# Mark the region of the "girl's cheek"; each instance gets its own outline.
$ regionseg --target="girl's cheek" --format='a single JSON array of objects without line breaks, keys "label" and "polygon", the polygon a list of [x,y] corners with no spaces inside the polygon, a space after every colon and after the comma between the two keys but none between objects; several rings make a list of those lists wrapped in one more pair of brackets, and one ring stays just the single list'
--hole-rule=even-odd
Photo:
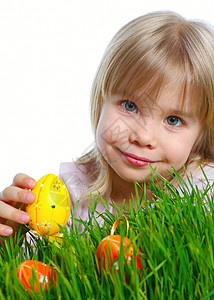
[{"label": "girl's cheek", "polygon": [[100,126],[99,127],[97,133],[97,142],[99,146],[101,146],[107,144],[112,144],[114,141],[114,134],[111,130],[111,129],[106,127]]},{"label": "girl's cheek", "polygon": [[112,120],[111,116],[107,115],[102,115],[99,121],[97,129],[97,136],[96,134],[97,141],[99,144],[108,143],[112,143],[114,142],[117,135],[117,131],[118,131],[116,122],[113,120]]},{"label": "girl's cheek", "polygon": [[106,142],[107,143],[109,143],[109,139],[108,128],[106,128],[104,123],[100,121],[97,128],[96,140],[98,147],[102,153],[104,150]]}]

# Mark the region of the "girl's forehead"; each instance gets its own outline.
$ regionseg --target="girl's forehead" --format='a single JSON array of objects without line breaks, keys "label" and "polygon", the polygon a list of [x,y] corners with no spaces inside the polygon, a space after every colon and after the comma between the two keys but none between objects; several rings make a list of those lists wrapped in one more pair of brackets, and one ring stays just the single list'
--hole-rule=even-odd
[{"label": "girl's forehead", "polygon": [[136,90],[128,90],[126,87],[122,88],[122,86],[114,93],[119,95],[124,98],[128,98],[130,101],[134,101],[136,104],[145,103],[145,102],[151,105],[159,106],[163,107],[169,106],[179,110],[183,109],[184,110],[191,110],[193,111],[196,105],[190,87],[185,90],[184,84],[178,84],[173,80],[163,85],[158,87],[157,89],[146,86],[140,88]]}]

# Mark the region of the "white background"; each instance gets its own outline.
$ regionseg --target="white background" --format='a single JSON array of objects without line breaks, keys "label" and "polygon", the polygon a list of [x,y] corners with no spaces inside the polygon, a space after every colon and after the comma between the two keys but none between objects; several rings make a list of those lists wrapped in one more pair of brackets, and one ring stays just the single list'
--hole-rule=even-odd
[{"label": "white background", "polygon": [[132,19],[148,12],[159,10],[173,10],[188,18],[204,19],[214,25],[213,8],[212,0],[207,1],[169,0],[40,0],[0,0],[0,190],[9,185],[17,172],[24,172],[32,176],[37,180],[48,172],[58,174],[60,162],[74,159],[81,155],[93,141],[89,116],[89,98],[91,85],[98,65],[105,49],[110,40],[119,28]]}]

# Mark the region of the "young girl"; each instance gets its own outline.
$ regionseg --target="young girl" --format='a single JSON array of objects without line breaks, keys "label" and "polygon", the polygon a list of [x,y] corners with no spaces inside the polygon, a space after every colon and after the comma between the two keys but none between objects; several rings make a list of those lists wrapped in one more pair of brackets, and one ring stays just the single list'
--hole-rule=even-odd
[{"label": "young girl", "polygon": [[[125,199],[125,205],[129,204],[130,198],[133,202],[135,198],[134,181],[144,185],[149,181],[151,174],[150,164],[157,173],[172,181],[170,173],[172,166],[185,178],[184,165],[187,172],[192,174],[193,185],[197,185],[202,190],[207,183],[200,168],[199,163],[203,166],[206,175],[211,182],[214,178],[214,32],[210,25],[197,21],[188,21],[179,15],[172,12],[157,12],[142,16],[125,25],[113,38],[106,50],[99,67],[92,87],[91,100],[91,118],[95,141],[93,149],[73,163],[62,163],[59,174],[69,189],[73,208],[77,200],[80,200],[76,213],[76,217],[87,218],[87,208],[86,204],[90,194],[95,197],[100,193],[109,204],[112,200],[119,206]],[[21,204],[32,203],[35,199],[34,194],[26,190],[35,186],[36,182],[28,176],[23,174],[18,174],[14,179],[12,186],[6,188],[1,194],[0,209],[0,235],[4,236],[12,234],[12,227],[16,223],[26,224],[29,220],[29,215],[19,208]],[[100,200],[97,208],[100,213],[104,208]],[[148,191],[148,196],[152,201],[152,196]],[[7,222],[12,221],[13,225]]]}]

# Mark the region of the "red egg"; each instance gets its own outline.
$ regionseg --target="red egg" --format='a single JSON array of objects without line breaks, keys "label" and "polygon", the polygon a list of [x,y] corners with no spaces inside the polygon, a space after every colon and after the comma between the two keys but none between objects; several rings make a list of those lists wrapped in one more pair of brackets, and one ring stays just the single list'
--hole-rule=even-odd
[{"label": "red egg", "polygon": [[23,287],[27,290],[34,290],[38,292],[37,282],[35,280],[33,283],[33,269],[34,269],[36,277],[40,286],[43,287],[44,290],[49,288],[51,284],[51,277],[56,287],[56,273],[55,269],[47,265],[42,262],[33,260],[28,260],[23,262],[18,266],[17,270],[17,274],[18,280],[19,278],[21,282]]},{"label": "red egg", "polygon": [[[97,249],[97,253],[96,254],[99,266],[100,272],[108,270],[112,263],[114,265],[117,271],[119,271],[119,262],[117,259],[121,249],[120,250],[121,244],[121,236],[119,235],[110,235],[108,236],[102,240]],[[133,253],[133,244],[130,245],[130,240],[126,237],[123,238],[122,244],[124,251],[124,257],[127,262],[127,264],[131,264],[132,263]],[[139,256],[140,250],[138,249],[136,256],[136,265],[137,269],[141,269],[142,265]]]}]

